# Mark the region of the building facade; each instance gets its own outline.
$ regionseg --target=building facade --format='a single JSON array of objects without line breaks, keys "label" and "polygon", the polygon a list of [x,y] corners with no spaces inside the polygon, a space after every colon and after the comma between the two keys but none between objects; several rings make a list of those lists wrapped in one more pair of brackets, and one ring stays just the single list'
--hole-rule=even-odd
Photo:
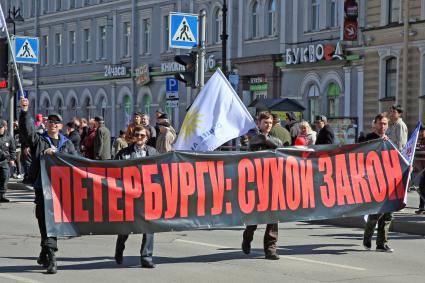
[{"label": "building facade", "polygon": [[403,117],[411,133],[418,120],[425,123],[425,18],[425,0],[414,0],[408,1],[408,15],[407,38],[404,37],[405,11],[404,7],[405,1],[397,0],[372,0],[366,2],[366,23],[364,31],[364,123],[370,126],[374,116],[379,112],[387,111],[392,104],[401,104],[404,109]]}]

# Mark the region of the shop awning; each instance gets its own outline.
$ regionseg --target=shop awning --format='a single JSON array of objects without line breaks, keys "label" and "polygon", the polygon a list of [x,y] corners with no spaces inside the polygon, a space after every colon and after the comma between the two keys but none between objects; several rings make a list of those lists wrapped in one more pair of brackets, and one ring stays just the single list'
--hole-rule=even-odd
[{"label": "shop awning", "polygon": [[254,107],[259,111],[273,111],[296,112],[301,112],[305,110],[305,107],[298,102],[296,100],[287,98],[271,99],[264,99],[258,98],[251,102],[251,104],[247,106],[250,107]]}]

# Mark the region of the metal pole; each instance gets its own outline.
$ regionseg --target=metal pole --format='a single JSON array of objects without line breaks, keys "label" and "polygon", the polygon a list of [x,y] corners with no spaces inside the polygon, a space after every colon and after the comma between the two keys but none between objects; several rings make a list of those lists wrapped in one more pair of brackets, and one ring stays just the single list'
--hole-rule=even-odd
[{"label": "metal pole", "polygon": [[223,0],[222,15],[222,20],[223,28],[221,37],[222,43],[222,70],[224,74],[227,78],[228,75],[227,60],[227,41],[228,37],[227,30],[227,10],[228,12],[226,0]]},{"label": "metal pole", "polygon": [[404,17],[403,42],[403,61],[402,82],[403,80],[402,87],[402,94],[401,105],[405,112],[406,113],[407,113],[406,109],[407,103],[407,95],[408,73],[408,51],[409,29],[409,2],[408,0],[404,0],[404,14],[403,19]]},{"label": "metal pole", "polygon": [[198,49],[198,91],[201,91],[204,85],[205,69],[205,55],[206,51],[205,51],[206,29],[206,11],[202,10],[199,15],[200,19],[200,27],[199,29],[200,31]]},{"label": "metal pole", "polygon": [[[12,50],[13,46],[12,47],[10,40],[10,36],[9,39],[9,47],[10,53],[9,60],[9,113],[9,133],[11,137],[14,137],[14,132],[13,125],[15,114],[15,103],[14,96],[16,87],[15,84],[15,74],[13,66],[14,59]],[[15,27],[15,23],[13,20],[13,36],[14,36],[16,32]],[[11,61],[10,59],[11,57],[12,59]]]}]

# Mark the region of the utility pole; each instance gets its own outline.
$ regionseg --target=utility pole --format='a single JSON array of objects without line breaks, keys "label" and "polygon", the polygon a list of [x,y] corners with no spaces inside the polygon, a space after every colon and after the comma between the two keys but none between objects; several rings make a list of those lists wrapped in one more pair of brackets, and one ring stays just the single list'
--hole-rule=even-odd
[{"label": "utility pole", "polygon": [[227,10],[228,12],[226,0],[223,0],[222,15],[222,20],[223,28],[221,36],[222,46],[222,70],[223,72],[226,77],[228,76],[227,61],[227,41],[228,37],[227,30]]},{"label": "utility pole", "polygon": [[199,28],[200,34],[199,32],[198,54],[198,65],[197,69],[198,81],[198,93],[201,91],[204,85],[205,71],[205,57],[206,49],[205,51],[206,29],[206,12],[207,11],[203,10],[200,12],[199,19],[200,17],[199,26],[200,24]]},{"label": "utility pole", "polygon": [[403,61],[402,82],[403,80],[402,86],[402,90],[401,105],[406,114],[407,112],[407,101],[408,67],[408,51],[409,29],[409,2],[408,0],[404,0],[404,9],[403,7],[404,14],[403,18],[404,22],[403,35]]}]

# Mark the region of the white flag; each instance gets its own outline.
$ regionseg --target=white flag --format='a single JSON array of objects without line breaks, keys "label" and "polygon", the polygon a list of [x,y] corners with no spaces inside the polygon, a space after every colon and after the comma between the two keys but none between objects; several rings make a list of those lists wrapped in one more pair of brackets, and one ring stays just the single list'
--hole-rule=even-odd
[{"label": "white flag", "polygon": [[174,150],[212,151],[226,142],[247,133],[248,131],[256,126],[254,121],[250,114],[220,69],[218,69],[208,81],[202,90],[195,99],[184,119],[180,132],[174,146]]},{"label": "white flag", "polygon": [[0,31],[3,32],[7,27],[3,11],[0,3]]}]

